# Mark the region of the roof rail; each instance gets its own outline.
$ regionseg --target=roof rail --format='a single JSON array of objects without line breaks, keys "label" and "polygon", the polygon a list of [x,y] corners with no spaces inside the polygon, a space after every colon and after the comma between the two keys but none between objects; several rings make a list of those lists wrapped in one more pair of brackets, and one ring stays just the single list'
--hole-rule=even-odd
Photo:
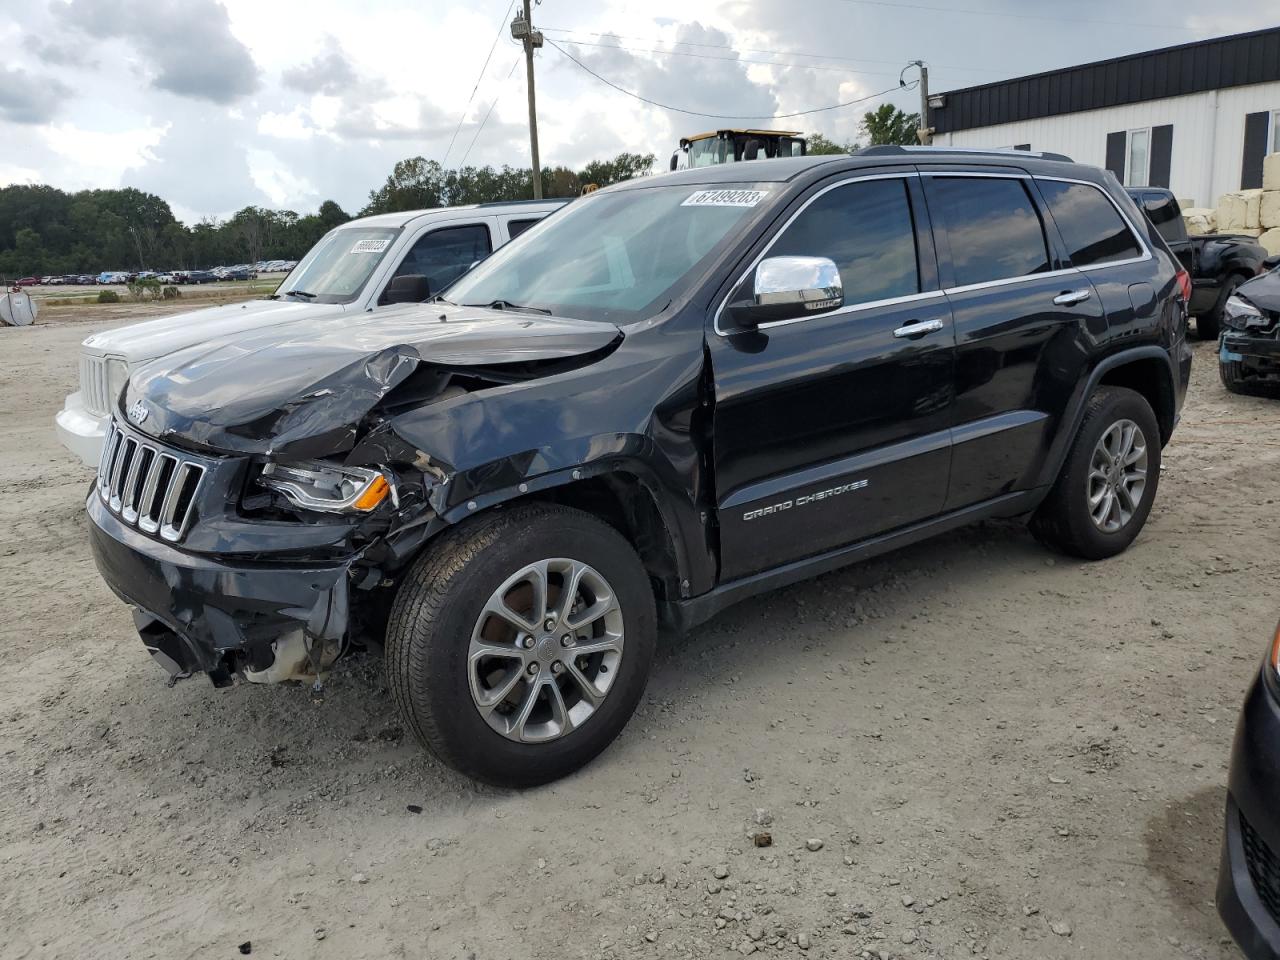
[{"label": "roof rail", "polygon": [[856,152],[856,156],[901,156],[915,154],[958,154],[1008,157],[1012,156],[1029,157],[1053,161],[1073,163],[1072,158],[1062,154],[1047,152],[1037,152],[1008,148],[972,148],[945,146],[913,146],[877,145],[864,148]]},{"label": "roof rail", "polygon": [[523,205],[540,204],[552,202],[559,202],[564,203],[574,198],[568,197],[549,197],[540,199],[527,199],[504,201],[487,201],[476,204],[476,208],[483,208],[499,206],[516,206]]}]

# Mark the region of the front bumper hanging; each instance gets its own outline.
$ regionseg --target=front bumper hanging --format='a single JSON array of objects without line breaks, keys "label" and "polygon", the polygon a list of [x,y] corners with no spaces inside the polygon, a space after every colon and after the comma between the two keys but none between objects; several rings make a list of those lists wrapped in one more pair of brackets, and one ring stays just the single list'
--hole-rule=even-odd
[{"label": "front bumper hanging", "polygon": [[91,490],[87,505],[92,553],[101,576],[116,595],[135,608],[135,622],[145,646],[173,678],[203,671],[217,685],[227,685],[238,671],[253,679],[298,678],[276,662],[278,652],[314,651],[313,663],[317,673],[328,666],[348,636],[351,573],[356,557],[321,565],[241,562],[229,563],[182,552],[121,523]]}]

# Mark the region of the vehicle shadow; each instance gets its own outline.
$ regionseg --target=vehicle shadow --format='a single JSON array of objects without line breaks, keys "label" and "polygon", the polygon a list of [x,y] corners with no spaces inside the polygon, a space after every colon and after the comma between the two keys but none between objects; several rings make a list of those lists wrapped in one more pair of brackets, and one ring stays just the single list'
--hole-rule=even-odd
[{"label": "vehicle shadow", "polygon": [[1162,880],[1177,906],[1175,913],[1183,927],[1173,935],[1181,939],[1202,944],[1225,939],[1225,932],[1214,906],[1219,850],[1221,842],[1226,791],[1223,786],[1210,786],[1166,804],[1163,810],[1148,821],[1144,836],[1147,869]]},{"label": "vehicle shadow", "polygon": [[[259,686],[241,683],[227,690],[212,690],[200,676],[181,682],[170,691],[140,652],[127,669],[112,677],[103,702],[113,704],[104,739],[118,748],[121,769],[149,791],[177,794],[196,787],[261,803],[341,785],[347,800],[386,795],[385,803],[433,803],[436,798],[471,804],[511,793],[469,781],[428,755],[404,726],[389,696],[380,654],[361,651],[339,662],[318,701],[304,685]],[[697,715],[697,693],[687,660],[697,658],[698,684],[727,682],[743,670],[742,648],[750,646],[752,671],[781,670],[818,638],[838,630],[845,653],[880,636],[874,617],[892,615],[901,603],[917,609],[947,590],[962,589],[969,577],[994,578],[1011,568],[1044,563],[1044,554],[1020,523],[991,522],[745,601],[684,636],[662,635],[651,681],[639,715],[601,762],[625,754],[627,763],[643,762],[646,736],[638,728],[658,702],[678,700],[677,712]],[[802,623],[800,642],[761,642],[762,634],[788,639]],[[157,761],[158,767],[133,763],[140,752]],[[875,596],[875,611],[866,610],[868,596]],[[977,550],[981,563],[966,562]]]}]

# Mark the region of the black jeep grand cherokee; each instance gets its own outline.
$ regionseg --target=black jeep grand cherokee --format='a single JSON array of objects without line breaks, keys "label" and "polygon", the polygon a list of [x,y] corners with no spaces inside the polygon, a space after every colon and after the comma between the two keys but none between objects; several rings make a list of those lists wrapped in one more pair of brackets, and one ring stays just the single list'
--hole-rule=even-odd
[{"label": "black jeep grand cherokee", "polygon": [[313,320],[195,347],[137,372],[122,395],[88,507],[94,554],[104,579],[131,606],[144,642],[175,677],[203,670],[217,683],[318,678],[352,643],[385,642],[389,686],[410,728],[440,758],[478,779],[516,786],[548,781],[587,763],[616,737],[642,695],[659,625],[687,629],[737,600],[988,517],[1029,516],[1036,535],[1057,549],[1095,560],[1122,552],[1142,529],[1157,491],[1162,449],[1175,425],[1188,381],[1187,276],[1110,174],[1049,156],[876,148],[854,156],[780,159],[637,179],[574,202],[489,258],[432,303],[340,319]]}]

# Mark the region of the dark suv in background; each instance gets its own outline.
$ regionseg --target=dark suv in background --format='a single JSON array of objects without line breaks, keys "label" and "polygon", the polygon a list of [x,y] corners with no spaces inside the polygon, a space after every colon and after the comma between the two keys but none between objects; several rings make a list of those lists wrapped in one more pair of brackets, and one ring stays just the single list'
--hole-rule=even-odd
[{"label": "dark suv in background", "polygon": [[1188,234],[1179,203],[1168,188],[1129,188],[1128,192],[1143,210],[1191,277],[1192,293],[1189,310],[1196,319],[1196,333],[1201,340],[1217,339],[1223,326],[1228,302],[1238,288],[1266,270],[1267,251],[1254,239],[1246,235],[1217,234],[1194,236]]},{"label": "dark suv in background", "polygon": [[685,630],[738,600],[989,517],[1027,517],[1037,538],[1087,560],[1111,557],[1129,547],[1147,520],[1189,377],[1188,275],[1111,175],[1055,156],[877,147],[851,156],[782,159],[702,168],[630,181],[579,199],[490,256],[433,302],[282,325],[181,351],[135,371],[118,401],[88,508],[93,549],[102,576],[134,610],[141,638],[174,677],[203,670],[218,684],[320,678],[352,644],[385,644],[389,687],[410,729],[442,759],[475,778],[517,786],[548,781],[578,768],[606,747],[625,725],[645,687],[659,624]]}]

